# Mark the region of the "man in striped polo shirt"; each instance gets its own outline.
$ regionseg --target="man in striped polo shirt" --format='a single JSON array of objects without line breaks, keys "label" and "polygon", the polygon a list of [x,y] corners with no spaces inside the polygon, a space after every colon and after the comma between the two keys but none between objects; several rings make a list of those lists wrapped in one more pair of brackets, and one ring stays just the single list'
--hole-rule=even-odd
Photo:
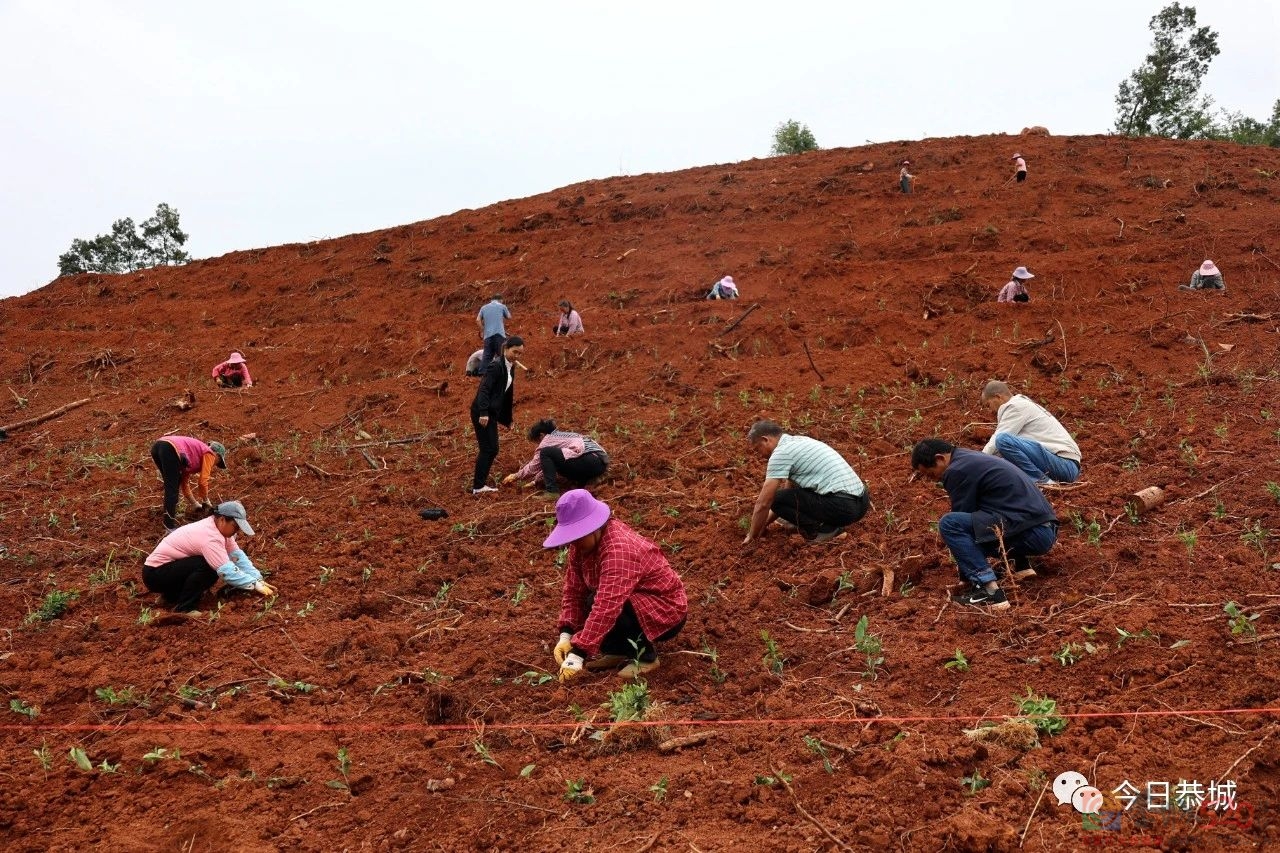
[{"label": "man in striped polo shirt", "polygon": [[748,544],[762,536],[768,524],[776,519],[792,529],[798,529],[809,543],[821,543],[838,536],[845,527],[863,518],[869,506],[868,489],[849,464],[831,447],[813,438],[786,434],[780,425],[763,419],[750,428],[747,439],[753,450],[768,461],[765,480],[755,504],[748,533],[742,544]]}]

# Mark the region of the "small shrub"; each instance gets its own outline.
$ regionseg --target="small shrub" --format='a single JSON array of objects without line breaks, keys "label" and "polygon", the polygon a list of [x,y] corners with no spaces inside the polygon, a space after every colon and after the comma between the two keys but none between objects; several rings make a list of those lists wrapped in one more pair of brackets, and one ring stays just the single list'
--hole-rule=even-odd
[{"label": "small shrub", "polygon": [[1032,723],[1039,732],[1050,736],[1059,734],[1067,728],[1068,720],[1056,714],[1056,700],[1045,696],[1036,695],[1028,688],[1026,696],[1014,697],[1018,706],[1020,715]]},{"label": "small shrub", "polygon": [[52,621],[63,615],[69,607],[78,597],[78,591],[63,591],[55,589],[48,592],[38,608],[27,613],[23,624],[29,624]]}]

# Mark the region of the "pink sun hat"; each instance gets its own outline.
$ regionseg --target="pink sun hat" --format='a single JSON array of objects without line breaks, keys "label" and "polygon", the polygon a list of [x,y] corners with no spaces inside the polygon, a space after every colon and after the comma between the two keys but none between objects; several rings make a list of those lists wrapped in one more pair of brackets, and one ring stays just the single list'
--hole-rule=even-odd
[{"label": "pink sun hat", "polygon": [[233,351],[227,359],[227,364],[242,364],[247,362],[241,353],[237,351]]},{"label": "pink sun hat", "polygon": [[1199,269],[1200,273],[1205,276],[1212,275],[1218,275],[1221,273],[1212,260],[1206,259],[1201,265]]},{"label": "pink sun hat", "polygon": [[565,492],[557,501],[556,508],[557,524],[543,544],[543,548],[558,548],[590,534],[603,527],[610,517],[611,511],[608,505],[593,497],[586,489],[576,489]]}]

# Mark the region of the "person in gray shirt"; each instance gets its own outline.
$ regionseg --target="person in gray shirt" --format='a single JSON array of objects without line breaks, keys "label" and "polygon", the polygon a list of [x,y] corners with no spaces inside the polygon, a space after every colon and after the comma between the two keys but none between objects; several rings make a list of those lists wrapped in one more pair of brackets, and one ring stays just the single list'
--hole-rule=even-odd
[{"label": "person in gray shirt", "polygon": [[839,536],[846,526],[860,520],[869,509],[869,494],[865,485],[852,468],[833,448],[813,438],[788,435],[776,422],[761,420],[750,428],[747,439],[753,450],[768,461],[765,481],[756,500],[744,546],[760,537],[769,523],[778,518],[792,529],[798,529],[809,543],[820,543]]},{"label": "person in gray shirt", "polygon": [[504,320],[512,317],[509,309],[501,302],[501,294],[494,293],[490,302],[485,304],[479,311],[476,318],[484,344],[482,364],[487,365],[501,353],[506,336]]}]

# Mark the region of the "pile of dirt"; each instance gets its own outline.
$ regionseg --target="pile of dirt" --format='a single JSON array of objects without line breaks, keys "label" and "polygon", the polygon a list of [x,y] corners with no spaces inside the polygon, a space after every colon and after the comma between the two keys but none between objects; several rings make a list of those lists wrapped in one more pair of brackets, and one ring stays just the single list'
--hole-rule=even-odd
[{"label": "pile of dirt", "polygon": [[[887,144],[600,181],[374,233],[261,249],[123,276],[77,275],[0,304],[0,426],[91,398],[58,417],[12,429],[0,447],[0,682],[7,702],[0,835],[7,849],[358,849],[1080,849],[1092,831],[1043,789],[1060,771],[1077,770],[1106,792],[1126,781],[1232,780],[1256,818],[1228,826],[1176,813],[1118,833],[1161,832],[1168,846],[1277,845],[1269,804],[1280,800],[1280,738],[1274,737],[1280,600],[1280,409],[1278,405],[1280,151],[1215,144],[1095,137],[988,136]],[[479,345],[472,316],[493,291],[503,293],[532,372],[516,376],[517,428],[504,436],[495,474],[514,471],[532,451],[520,431],[541,416],[597,437],[614,462],[597,492],[624,521],[663,546],[689,588],[690,620],[648,682],[670,734],[718,733],[681,749],[601,749],[612,677],[595,675],[565,688],[550,678],[562,571],[541,545],[554,508],[519,488],[473,499],[468,354]],[[910,478],[909,446],[930,434],[979,448],[992,429],[978,390],[1000,377],[1057,412],[1084,449],[1084,486],[1052,496],[1064,526],[1037,579],[1013,588],[1014,612],[998,619],[945,603],[954,572],[931,525],[948,506],[941,490]],[[140,584],[140,565],[163,531],[150,442],[174,431],[230,446],[230,468],[214,477],[215,499],[242,499],[259,534],[243,544],[282,593],[273,603],[233,593],[208,600],[206,618],[170,623]],[[817,548],[775,533],[751,549],[739,545],[764,466],[744,445],[745,428],[765,416],[838,447],[869,484],[874,508],[845,538]],[[963,731],[1022,714],[1027,695],[1054,699],[1067,727],[1030,743],[974,742]],[[255,388],[216,390],[207,371],[235,348],[250,361]],[[1225,271],[1224,295],[1177,291],[1206,256]],[[1028,305],[996,305],[994,296],[1019,264],[1035,273]],[[550,328],[561,298],[582,312],[587,335],[556,339]],[[1158,484],[1168,500],[1144,516],[1125,514],[1126,496]],[[1027,184],[1005,184],[1015,140],[1032,166]],[[738,303],[700,298],[725,273],[743,290]],[[911,157],[917,193],[899,194],[895,162]],[[862,615],[882,651],[860,649],[854,629]],[[421,520],[423,506],[447,509],[446,520]]]}]

